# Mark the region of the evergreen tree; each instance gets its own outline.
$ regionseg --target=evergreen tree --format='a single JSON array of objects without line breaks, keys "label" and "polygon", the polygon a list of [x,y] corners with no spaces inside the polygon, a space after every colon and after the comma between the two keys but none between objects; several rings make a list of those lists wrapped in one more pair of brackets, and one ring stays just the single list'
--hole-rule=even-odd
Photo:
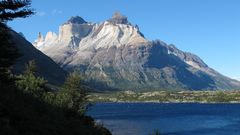
[{"label": "evergreen tree", "polygon": [[31,9],[29,9],[31,2],[30,0],[1,0],[0,3],[0,86],[4,83],[13,82],[9,80],[10,67],[12,66],[15,61],[20,55],[17,50],[17,49],[11,41],[11,36],[9,32],[10,30],[5,23],[8,21],[18,17],[27,17],[32,14],[33,14],[33,10]]},{"label": "evergreen tree", "polygon": [[19,17],[23,18],[27,17],[32,14],[34,13],[32,9],[30,9],[31,1],[29,0],[1,0],[0,3],[0,20],[1,22],[5,22],[11,20],[12,20]]},{"label": "evergreen tree", "polygon": [[16,82],[17,87],[22,90],[26,92],[31,94],[36,97],[42,97],[42,96],[46,90],[45,85],[47,81],[40,77],[38,77],[35,75],[36,69],[36,65],[35,61],[28,61],[30,62],[26,65],[26,69],[23,75],[18,76],[18,80]]},{"label": "evergreen tree", "polygon": [[67,77],[62,89],[59,93],[57,97],[58,102],[60,106],[67,108],[75,112],[78,112],[79,114],[83,114],[85,113],[87,109],[89,104],[88,99],[88,94],[86,89],[82,83],[82,81],[81,76],[79,72],[74,71],[73,73],[70,73],[68,77]]},{"label": "evergreen tree", "polygon": [[0,82],[4,82],[5,83],[9,81],[9,77],[10,69],[11,65],[15,62],[16,58],[18,58],[20,56],[15,46],[11,42],[10,37],[9,30],[5,24],[0,23]]}]

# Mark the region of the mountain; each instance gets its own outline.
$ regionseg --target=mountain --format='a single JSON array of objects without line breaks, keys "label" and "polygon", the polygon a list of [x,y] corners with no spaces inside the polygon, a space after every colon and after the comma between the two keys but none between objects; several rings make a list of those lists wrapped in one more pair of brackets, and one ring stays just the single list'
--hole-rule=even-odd
[{"label": "mountain", "polygon": [[44,38],[40,32],[38,39],[32,44],[38,49],[50,57],[64,69],[68,71],[75,69],[79,69],[85,76],[86,80],[94,87],[100,89],[106,89],[108,88],[124,90],[128,89],[133,90],[150,90],[173,89],[205,90],[228,89],[235,89],[240,88],[240,82],[234,80],[222,75],[209,67],[197,56],[193,54],[179,50],[173,45],[169,45],[160,40],[152,41],[147,40],[140,31],[138,26],[130,23],[127,18],[119,13],[115,13],[110,19],[100,23],[90,23],[78,16],[77,17],[73,17],[59,27],[59,34],[52,32],[48,32]]},{"label": "mountain", "polygon": [[240,81],[240,78],[238,77],[236,77],[232,78],[238,81]]},{"label": "mountain", "polygon": [[34,60],[36,62],[37,70],[36,68],[37,75],[38,75],[45,78],[51,84],[57,85],[61,85],[63,83],[66,76],[66,71],[65,71],[57,64],[50,58],[40,51],[38,50],[20,34],[16,33],[15,31],[11,30],[10,32],[12,39],[12,41],[17,48],[20,54],[21,54],[20,58],[18,58],[14,66],[13,67],[13,72],[17,74],[21,73],[25,70],[25,66],[30,60]]}]

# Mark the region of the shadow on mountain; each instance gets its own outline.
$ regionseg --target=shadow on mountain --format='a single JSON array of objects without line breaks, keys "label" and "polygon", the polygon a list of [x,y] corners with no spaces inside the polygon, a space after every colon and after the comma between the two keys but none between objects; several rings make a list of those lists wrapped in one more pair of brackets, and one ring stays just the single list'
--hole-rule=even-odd
[{"label": "shadow on mountain", "polygon": [[[163,72],[167,72],[162,69],[167,68],[173,69],[169,71],[172,73],[164,73],[169,75],[168,77],[172,79],[173,80],[177,80],[181,84],[182,84],[184,88],[191,90],[214,89],[216,89],[216,85],[215,82],[211,76],[199,70],[193,71],[190,70],[190,66],[188,65],[178,57],[173,54],[169,54],[167,48],[163,45],[155,44],[153,43],[151,48],[150,51],[150,55],[148,59],[147,63],[145,63],[144,67],[149,68],[154,68],[159,70]],[[163,78],[161,79],[165,79],[167,78]]]},{"label": "shadow on mountain", "polygon": [[1,92],[0,97],[0,130],[1,134],[8,135],[78,135],[110,135],[111,133],[100,125],[96,125],[91,117],[78,115],[77,113],[48,104],[21,91],[16,89],[13,85],[11,86],[0,83],[0,88]]},{"label": "shadow on mountain", "polygon": [[43,77],[48,80],[49,83],[56,85],[60,85],[64,82],[64,78],[66,78],[67,74],[64,70],[59,67],[53,60],[44,54],[40,51],[35,48],[32,44],[23,37],[17,33],[13,30],[9,29],[9,33],[11,34],[11,39],[13,43],[15,48],[17,48],[17,49],[21,55],[16,61],[13,66],[12,72],[16,74],[21,74],[23,70],[24,72],[25,67],[25,63],[26,63],[34,59],[36,62],[37,66],[39,69],[37,73],[37,75]]},{"label": "shadow on mountain", "polygon": [[113,92],[114,91],[119,91],[120,89],[113,87],[110,86],[105,82],[100,81],[93,79],[86,81],[86,86],[89,86],[91,90],[96,91],[106,92],[109,91]]}]

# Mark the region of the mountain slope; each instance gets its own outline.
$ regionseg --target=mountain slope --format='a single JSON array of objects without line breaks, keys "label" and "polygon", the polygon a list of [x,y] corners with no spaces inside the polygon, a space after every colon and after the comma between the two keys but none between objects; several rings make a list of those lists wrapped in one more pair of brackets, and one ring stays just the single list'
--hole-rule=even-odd
[{"label": "mountain slope", "polygon": [[52,32],[47,33],[45,38],[40,34],[39,38],[32,44],[52,59],[66,70],[70,71],[77,68],[84,74],[91,85],[97,88],[102,88],[109,87],[115,89],[148,90],[171,89],[190,89],[199,90],[208,89],[212,90],[217,89],[235,89],[240,88],[240,83],[237,81],[224,76],[210,68],[197,56],[193,54],[184,52],[178,49],[173,45],[168,45],[161,41],[148,41],[140,31],[137,25],[135,26],[130,23],[125,16],[123,16],[119,13],[115,13],[112,18],[99,24],[95,23],[88,23],[80,17],[74,17],[59,27],[59,35]]},{"label": "mountain slope", "polygon": [[29,42],[23,37],[14,31],[11,31],[12,38],[12,42],[14,43],[21,55],[21,57],[17,59],[17,60],[14,66],[13,67],[13,72],[18,73],[16,74],[21,73],[25,70],[25,66],[28,61],[33,60],[35,60],[37,67],[37,73],[38,75],[44,77],[47,81],[48,79],[49,83],[56,85],[59,85],[63,83],[66,76],[66,72],[59,67],[53,60],[34,47],[33,47],[31,43]]}]

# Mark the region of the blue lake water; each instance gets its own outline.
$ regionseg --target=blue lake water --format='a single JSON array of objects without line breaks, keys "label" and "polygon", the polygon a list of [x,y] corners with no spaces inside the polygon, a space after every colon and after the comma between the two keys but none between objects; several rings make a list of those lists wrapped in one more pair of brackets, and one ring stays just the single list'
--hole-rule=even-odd
[{"label": "blue lake water", "polygon": [[160,131],[161,135],[240,135],[240,104],[206,104],[184,103],[178,104],[150,103],[98,103],[91,108],[88,114],[94,117],[96,121],[102,123],[115,135],[148,135],[156,129]]}]

